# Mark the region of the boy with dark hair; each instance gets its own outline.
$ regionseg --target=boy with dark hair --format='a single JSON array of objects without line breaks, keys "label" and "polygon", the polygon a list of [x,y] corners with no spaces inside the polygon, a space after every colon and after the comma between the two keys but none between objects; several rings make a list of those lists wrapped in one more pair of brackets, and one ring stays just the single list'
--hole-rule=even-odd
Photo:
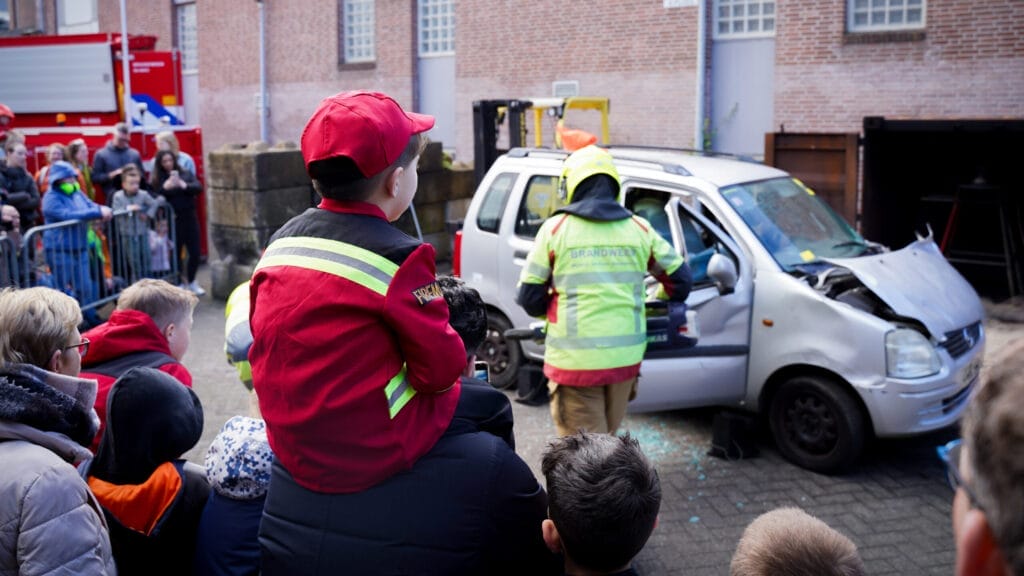
[{"label": "boy with dark hair", "polygon": [[199,299],[192,293],[162,280],[142,279],[122,291],[115,310],[107,321],[82,335],[91,341],[90,355],[83,361],[82,372],[85,377],[96,379],[99,385],[95,407],[101,421],[101,427],[92,446],[93,451],[97,449],[106,420],[107,397],[115,380],[130,369],[136,367],[152,367],[170,375],[186,386],[192,387],[192,376],[181,362],[190,344],[194,309]]},{"label": "boy with dark hair", "polygon": [[324,197],[319,205],[290,220],[273,236],[251,280],[251,374],[270,442],[284,472],[280,482],[327,494],[351,493],[366,489],[413,465],[441,437],[455,410],[460,391],[458,379],[466,363],[462,342],[448,323],[448,309],[436,283],[433,247],[406,235],[391,225],[409,206],[418,186],[417,166],[425,132],[433,126],[433,117],[404,111],[392,98],[378,92],[346,92],[324,99],[305,126],[300,147],[315,189]]},{"label": "boy with dark hair", "polygon": [[637,441],[628,434],[621,436],[580,432],[553,440],[543,455],[542,471],[546,478],[549,497],[548,518],[541,523],[544,540],[552,551],[564,553],[566,575],[585,576],[612,575],[619,576],[636,575],[630,564],[644,546],[656,525],[661,499],[661,489],[657,471],[643,453]]}]

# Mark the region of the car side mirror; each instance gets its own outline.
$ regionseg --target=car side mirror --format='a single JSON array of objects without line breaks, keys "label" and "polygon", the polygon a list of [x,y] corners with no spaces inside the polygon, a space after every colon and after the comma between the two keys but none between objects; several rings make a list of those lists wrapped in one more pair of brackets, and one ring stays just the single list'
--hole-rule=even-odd
[{"label": "car side mirror", "polygon": [[707,267],[707,275],[714,280],[721,295],[726,295],[734,292],[737,281],[738,273],[735,263],[729,258],[719,253],[715,253],[710,257]]}]

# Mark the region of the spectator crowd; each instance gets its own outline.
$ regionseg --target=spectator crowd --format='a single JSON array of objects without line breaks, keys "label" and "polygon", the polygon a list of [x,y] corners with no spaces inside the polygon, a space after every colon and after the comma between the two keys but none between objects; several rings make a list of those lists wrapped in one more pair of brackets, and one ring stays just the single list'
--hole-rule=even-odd
[{"label": "spectator crowd", "polygon": [[[187,276],[182,286],[146,277],[121,290],[110,319],[87,329],[80,302],[92,288],[82,285],[0,289],[0,569],[0,574],[383,574],[636,575],[631,563],[657,528],[663,481],[635,438],[607,426],[601,431],[562,429],[541,457],[545,489],[515,451],[514,423],[508,397],[473,376],[475,355],[487,336],[486,308],[478,293],[457,278],[436,276],[433,249],[390,226],[410,205],[417,186],[416,165],[433,118],[406,112],[384,94],[353,91],[323,100],[302,135],[302,153],[322,204],[292,219],[273,236],[249,284],[236,290],[226,324],[229,357],[256,398],[252,413],[227,421],[198,467],[181,457],[198,443],[204,424],[204,411],[182,359],[189,348],[197,295]],[[964,422],[963,439],[940,448],[954,492],[952,513],[957,575],[1024,575],[1024,458],[1024,341],[1017,341],[995,361],[974,393]],[[44,221],[110,219],[110,203],[149,213],[162,193],[178,213],[187,212],[198,187],[172,145],[155,156],[150,190],[144,190],[141,161],[118,130],[92,167],[72,162],[82,153],[52,154],[41,204]],[[729,569],[734,576],[866,574],[856,546],[846,536],[797,508],[781,508],[754,519],[741,536]],[[69,258],[88,240],[86,228],[43,237],[47,260]],[[115,242],[134,266],[145,266],[142,230],[125,226]],[[19,224],[23,205],[13,205],[4,218]],[[175,253],[192,250],[186,229]],[[24,153],[17,145],[7,148],[8,158]]]},{"label": "spectator crowd", "polygon": [[[94,325],[100,322],[90,304],[120,291],[126,283],[144,277],[159,277],[172,280],[201,297],[206,291],[194,279],[200,260],[200,241],[196,197],[203,191],[195,175],[195,159],[181,150],[173,131],[162,131],[155,135],[158,151],[151,161],[144,163],[138,151],[131,147],[127,124],[115,124],[111,139],[90,158],[89,147],[81,137],[66,143],[55,142],[47,146],[40,168],[30,174],[25,137],[15,129],[4,129],[0,135],[0,254],[0,285],[54,287],[74,297],[83,307],[86,321]],[[50,227],[41,234],[28,234],[35,225],[61,223],[65,226]],[[173,278],[173,270],[183,270],[180,280]]]}]

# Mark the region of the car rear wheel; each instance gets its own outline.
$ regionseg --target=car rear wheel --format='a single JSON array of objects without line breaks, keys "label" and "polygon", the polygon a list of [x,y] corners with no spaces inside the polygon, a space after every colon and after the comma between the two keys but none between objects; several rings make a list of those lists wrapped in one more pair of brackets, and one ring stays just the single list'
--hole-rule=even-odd
[{"label": "car rear wheel", "polygon": [[504,336],[504,332],[512,327],[509,321],[504,316],[489,310],[487,317],[487,331],[485,340],[478,349],[478,359],[486,361],[489,365],[490,377],[490,384],[496,389],[506,389],[516,384],[518,372],[522,361],[522,351],[518,342],[507,340]]},{"label": "car rear wheel", "polygon": [[848,391],[835,382],[821,377],[807,375],[794,377],[784,383],[773,398],[769,415],[770,426],[778,449],[788,460],[802,467],[819,472],[836,472],[848,467],[857,459],[863,449],[865,438],[865,423],[860,407]]}]

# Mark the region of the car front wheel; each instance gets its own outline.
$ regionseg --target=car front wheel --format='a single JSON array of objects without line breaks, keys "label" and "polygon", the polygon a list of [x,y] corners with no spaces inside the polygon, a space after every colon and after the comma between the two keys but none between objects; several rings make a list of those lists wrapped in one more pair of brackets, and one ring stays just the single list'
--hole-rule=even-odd
[{"label": "car front wheel", "polygon": [[841,471],[849,466],[859,457],[865,443],[865,428],[864,417],[858,404],[848,391],[833,381],[816,376],[805,375],[792,378],[783,384],[773,398],[769,415],[770,426],[778,449],[788,460],[804,468],[825,473]]}]

